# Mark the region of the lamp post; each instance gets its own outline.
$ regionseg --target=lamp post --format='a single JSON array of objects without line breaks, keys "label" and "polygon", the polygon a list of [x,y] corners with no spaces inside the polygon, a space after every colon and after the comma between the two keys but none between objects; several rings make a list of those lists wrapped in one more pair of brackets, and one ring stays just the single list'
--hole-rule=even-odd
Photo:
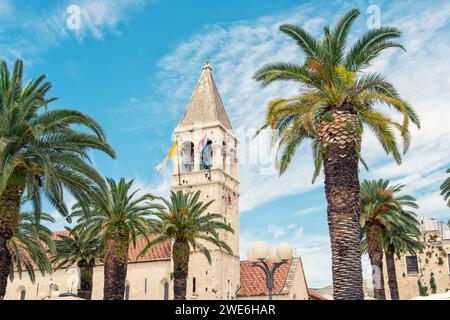
[{"label": "lamp post", "polygon": [[[272,300],[272,294],[274,283],[274,277],[277,270],[280,266],[288,262],[292,258],[293,254],[293,248],[287,243],[281,243],[274,248],[270,248],[269,245],[262,241],[257,241],[248,251],[247,255],[253,267],[257,267],[261,268],[264,272],[266,279],[266,285],[268,289],[269,293],[269,300]],[[269,266],[265,259],[272,263],[272,266]]]}]

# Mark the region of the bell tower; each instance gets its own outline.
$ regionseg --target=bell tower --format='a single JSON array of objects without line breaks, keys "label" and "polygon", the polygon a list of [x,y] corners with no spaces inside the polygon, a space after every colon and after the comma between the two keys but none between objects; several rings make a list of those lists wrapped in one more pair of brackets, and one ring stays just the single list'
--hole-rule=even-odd
[{"label": "bell tower", "polygon": [[212,69],[208,61],[203,67],[202,74],[186,108],[184,115],[179,124],[174,131],[174,137],[178,144],[177,154],[173,160],[173,191],[201,191],[200,199],[204,202],[215,200],[209,208],[209,212],[222,214],[224,222],[228,224],[234,229],[235,233],[221,232],[220,237],[231,247],[233,254],[231,255],[210,244],[206,244],[211,254],[212,260],[211,266],[200,252],[192,252],[190,257],[187,299],[235,299],[235,294],[240,284],[239,271],[239,213],[238,209],[239,195],[238,163],[237,158],[238,142],[233,132],[231,125],[212,75]]}]

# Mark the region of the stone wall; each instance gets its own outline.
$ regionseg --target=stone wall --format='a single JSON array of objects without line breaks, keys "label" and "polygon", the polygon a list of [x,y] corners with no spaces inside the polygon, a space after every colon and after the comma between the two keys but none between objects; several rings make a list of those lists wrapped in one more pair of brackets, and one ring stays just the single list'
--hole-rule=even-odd
[{"label": "stone wall", "polygon": [[[424,231],[421,241],[425,244],[425,248],[417,254],[418,269],[419,273],[412,273],[407,271],[406,262],[406,257],[411,254],[404,254],[399,258],[395,257],[396,273],[399,290],[400,299],[404,300],[413,298],[421,295],[421,291],[419,288],[419,281],[422,288],[422,294],[444,293],[450,290],[450,267],[449,263],[450,247],[450,240],[442,239],[442,233],[438,231]],[[384,265],[384,270],[386,290],[386,294],[388,299],[390,298],[390,293],[387,282],[387,276],[386,265]],[[433,290],[433,281],[435,287]]]},{"label": "stone wall", "polygon": [[[128,265],[127,278],[127,286],[129,284],[130,300],[164,299],[164,282],[169,282],[169,299],[173,299],[173,285],[170,279],[170,275],[172,271],[170,260],[131,263]],[[48,275],[44,277],[36,270],[36,282],[33,284],[25,272],[20,280],[17,273],[13,282],[8,282],[8,285],[5,300],[16,300],[20,298],[20,291],[25,290],[25,300],[39,300],[42,293],[48,293],[50,284],[53,283],[53,289],[57,289],[61,293],[66,292],[77,293],[78,277],[73,272],[76,268],[56,270],[52,275]],[[103,285],[104,281],[103,266],[97,266],[94,268],[93,291],[92,299],[99,299],[103,299]]]}]

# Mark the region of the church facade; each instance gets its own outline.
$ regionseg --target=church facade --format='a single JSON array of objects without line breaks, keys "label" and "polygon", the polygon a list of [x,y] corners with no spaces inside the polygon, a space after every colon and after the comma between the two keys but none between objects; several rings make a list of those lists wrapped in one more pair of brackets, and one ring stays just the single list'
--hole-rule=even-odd
[{"label": "church facade", "polygon": [[[206,63],[180,123],[174,130],[174,138],[177,142],[177,152],[173,159],[173,190],[194,191],[201,190],[201,200],[205,202],[214,200],[209,209],[211,213],[221,213],[225,222],[234,229],[235,233],[222,233],[220,238],[231,247],[233,255],[208,244],[212,259],[211,265],[201,253],[193,251],[190,257],[187,299],[221,300],[242,299],[264,299],[267,294],[264,274],[259,268],[253,267],[249,261],[240,261],[239,252],[239,194],[238,153],[239,143],[235,135],[213,78],[211,65]],[[135,248],[130,248],[126,287],[124,299],[173,299],[171,247],[171,242],[159,244],[143,256],[137,257],[147,242],[140,238]],[[33,284],[26,274],[20,280],[17,274],[13,282],[9,282],[5,299],[38,299],[64,292],[76,293],[78,285],[78,271],[76,267],[56,270],[53,274],[43,277],[36,273],[36,280]],[[280,267],[276,273],[274,287],[274,299],[294,299],[303,300],[311,298],[300,257],[294,257],[290,262]],[[94,267],[93,299],[103,299],[103,265]]]}]

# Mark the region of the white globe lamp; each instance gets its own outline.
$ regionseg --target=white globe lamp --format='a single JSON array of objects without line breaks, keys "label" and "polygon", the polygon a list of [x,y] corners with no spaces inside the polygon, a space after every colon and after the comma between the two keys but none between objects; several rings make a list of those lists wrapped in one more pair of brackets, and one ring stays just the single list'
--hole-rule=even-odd
[{"label": "white globe lamp", "polygon": [[281,261],[281,260],[278,256],[276,248],[271,248],[269,252],[269,258],[270,262],[275,263],[280,263]]},{"label": "white globe lamp", "polygon": [[279,259],[284,260],[289,260],[292,258],[293,254],[293,249],[288,243],[284,242],[282,243],[280,243],[276,248],[276,252]]},{"label": "white globe lamp", "polygon": [[250,262],[257,262],[258,260],[255,255],[253,251],[253,247],[250,247],[247,251],[247,257]]},{"label": "white globe lamp", "polygon": [[254,256],[259,260],[267,258],[269,254],[269,246],[263,241],[258,241],[253,245],[252,249]]}]

